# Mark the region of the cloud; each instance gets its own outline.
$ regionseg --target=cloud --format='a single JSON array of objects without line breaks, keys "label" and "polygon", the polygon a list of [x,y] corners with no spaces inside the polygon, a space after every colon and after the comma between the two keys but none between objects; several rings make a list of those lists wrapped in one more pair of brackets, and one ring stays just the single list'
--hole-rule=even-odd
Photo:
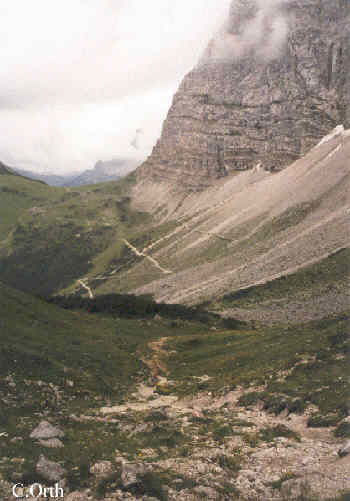
[{"label": "cloud", "polygon": [[213,41],[208,56],[214,59],[237,59],[253,50],[256,56],[263,59],[270,59],[278,56],[287,38],[289,30],[288,18],[282,7],[290,0],[236,0],[231,4],[230,18],[218,35]]},{"label": "cloud", "polygon": [[[59,173],[77,171],[92,167],[98,159],[107,160],[117,157],[136,158],[142,161],[151,150],[161,130],[162,118],[166,116],[173,89],[167,88],[150,90],[145,94],[135,95],[120,99],[73,104],[53,104],[7,110],[2,110],[0,122],[0,157],[6,164],[42,172],[54,171]],[[135,124],[139,125],[144,131],[138,150],[129,145],[135,136]],[[144,111],[146,105],[148,109],[146,114]]]},{"label": "cloud", "polygon": [[137,150],[141,149],[140,148],[140,144],[142,139],[143,131],[142,129],[137,129],[134,137],[130,144],[131,146]]},{"label": "cloud", "polygon": [[37,0],[28,3],[21,0],[3,0],[0,4],[0,159],[21,167],[27,166],[37,170],[71,171],[91,167],[96,160],[128,155],[135,149],[130,146],[138,127],[145,131],[137,153],[143,158],[149,153],[158,136],[173,95],[185,73],[195,65],[208,42],[227,16],[230,0],[221,0],[219,7],[216,0],[130,0]]}]

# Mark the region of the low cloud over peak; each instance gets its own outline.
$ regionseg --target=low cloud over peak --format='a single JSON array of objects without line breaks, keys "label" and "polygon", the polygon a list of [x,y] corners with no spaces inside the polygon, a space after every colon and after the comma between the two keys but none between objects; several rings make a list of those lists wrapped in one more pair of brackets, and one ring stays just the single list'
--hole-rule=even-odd
[{"label": "low cloud over peak", "polygon": [[212,42],[209,51],[207,51],[207,57],[214,59],[235,59],[239,58],[253,49],[257,57],[264,59],[270,59],[278,56],[283,45],[286,41],[289,29],[288,23],[289,19],[282,7],[290,0],[234,0],[231,5],[229,18]]}]

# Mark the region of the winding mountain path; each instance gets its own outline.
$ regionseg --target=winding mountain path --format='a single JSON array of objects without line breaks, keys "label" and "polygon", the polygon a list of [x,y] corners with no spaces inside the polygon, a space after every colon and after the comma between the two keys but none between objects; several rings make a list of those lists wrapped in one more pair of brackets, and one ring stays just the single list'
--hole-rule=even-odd
[{"label": "winding mountain path", "polygon": [[78,279],[79,284],[86,290],[87,290],[88,294],[90,299],[94,299],[94,295],[91,289],[84,281],[80,279],[79,281]]},{"label": "winding mountain path", "polygon": [[149,256],[142,251],[141,252],[125,239],[123,239],[123,241],[127,246],[129,248],[139,257],[143,257],[149,260],[151,263],[165,274],[171,274],[172,272],[173,271],[164,268],[159,264],[160,263],[150,256]]}]

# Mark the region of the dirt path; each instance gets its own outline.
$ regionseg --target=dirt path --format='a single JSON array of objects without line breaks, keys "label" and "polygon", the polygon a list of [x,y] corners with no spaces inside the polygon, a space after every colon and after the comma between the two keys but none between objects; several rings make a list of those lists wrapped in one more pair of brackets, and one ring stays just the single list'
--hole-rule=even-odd
[{"label": "dirt path", "polygon": [[169,274],[173,272],[172,271],[164,268],[159,264],[160,263],[150,256],[149,256],[142,251],[141,252],[125,239],[123,239],[123,241],[127,246],[129,248],[139,257],[143,257],[149,260],[151,263],[165,274]]},{"label": "dirt path", "polygon": [[169,373],[164,359],[168,356],[168,352],[163,347],[169,338],[163,337],[158,340],[148,343],[148,347],[152,350],[149,358],[144,357],[140,360],[150,369],[151,376],[148,382],[139,384],[136,392],[132,394],[133,400],[129,401],[124,404],[110,407],[104,407],[99,410],[104,415],[129,412],[130,410],[137,411],[148,411],[154,408],[158,408],[172,406],[177,402],[178,397],[174,395],[155,395],[157,385],[167,385],[168,381],[166,377]]},{"label": "dirt path", "polygon": [[167,337],[163,337],[156,341],[150,342],[148,345],[152,352],[152,357],[149,359],[144,359],[143,361],[147,366],[150,370],[153,379],[157,380],[161,379],[160,375],[161,373],[167,376],[169,372],[163,358],[167,357],[168,353],[163,347],[165,343],[166,343],[168,339]]},{"label": "dirt path", "polygon": [[[159,243],[168,239],[180,232],[181,232],[185,225],[183,225],[181,226],[176,228],[176,229],[157,240],[146,247],[142,250],[142,254],[143,254],[155,247]],[[179,220],[176,221],[179,222]]]},{"label": "dirt path", "polygon": [[86,290],[87,290],[88,294],[90,299],[94,299],[94,295],[91,289],[84,281],[80,279],[79,281],[78,279],[79,284]]}]

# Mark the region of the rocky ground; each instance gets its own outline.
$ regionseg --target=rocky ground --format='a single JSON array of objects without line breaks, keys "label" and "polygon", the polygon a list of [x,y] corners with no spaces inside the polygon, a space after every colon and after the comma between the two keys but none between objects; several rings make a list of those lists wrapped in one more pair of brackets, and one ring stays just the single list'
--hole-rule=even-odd
[{"label": "rocky ground", "polygon": [[[174,383],[167,378],[165,339],[150,343],[150,355],[145,361],[150,370],[150,377],[138,386],[123,405],[110,405],[69,416],[71,420],[93,427],[96,423],[116,427],[119,433],[131,441],[144,442],[140,437],[151,437],[147,447],[141,447],[132,454],[115,449],[109,460],[100,459],[89,465],[84,486],[74,490],[67,478],[68,472],[59,462],[48,459],[47,454],[41,454],[35,465],[32,482],[41,480],[42,484],[51,486],[56,483],[65,490],[65,501],[93,501],[103,498],[107,501],[138,500],[154,501],[159,500],[253,500],[259,501],[348,499],[339,497],[344,491],[350,491],[350,442],[334,436],[334,427],[318,428],[308,426],[308,419],[315,409],[310,407],[301,414],[284,411],[278,415],[267,413],[261,401],[245,408],[238,404],[245,390],[239,388],[219,394],[203,391],[187,396],[178,395],[173,391],[168,394]],[[64,449],[66,430],[55,422],[55,416],[51,415],[48,419],[43,419],[30,433],[29,439],[47,449]],[[23,479],[20,468],[25,459],[19,457],[1,457],[0,464],[12,464],[11,483],[2,479],[0,483],[0,494],[3,501],[12,501],[12,484],[19,482],[30,483],[30,478]],[[13,444],[24,439],[20,435],[10,439]],[[343,419],[343,426],[350,427],[350,417]],[[201,376],[199,383],[208,382],[209,376]],[[249,388],[252,392],[263,388]]]}]

